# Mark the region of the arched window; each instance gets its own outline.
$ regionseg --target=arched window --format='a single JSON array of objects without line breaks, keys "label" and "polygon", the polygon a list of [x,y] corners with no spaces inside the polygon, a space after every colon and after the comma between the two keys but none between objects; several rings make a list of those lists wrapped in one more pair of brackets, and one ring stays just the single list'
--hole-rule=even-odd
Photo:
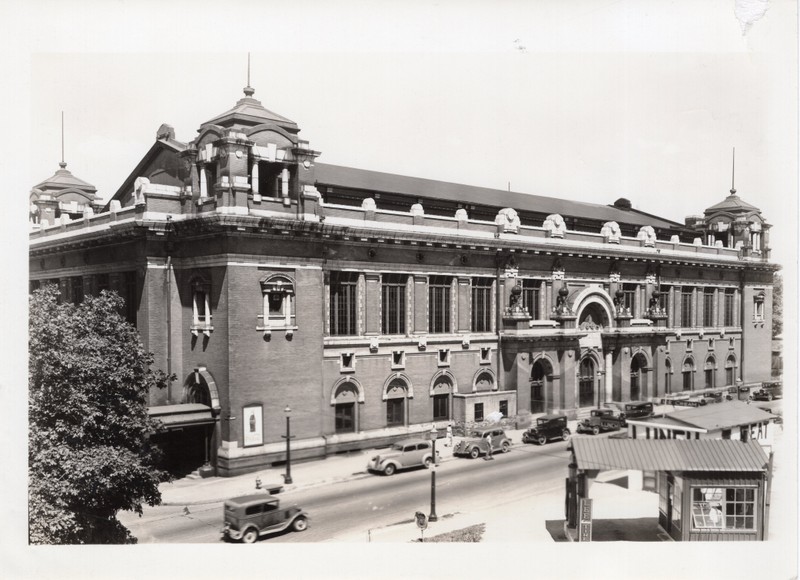
[{"label": "arched window", "polygon": [[594,405],[594,396],[596,375],[594,362],[590,357],[586,357],[581,361],[579,369],[579,406],[585,407]]},{"label": "arched window", "polygon": [[732,386],[735,384],[736,372],[736,361],[734,355],[729,355],[726,360],[725,366],[726,372],[726,386]]},{"label": "arched window", "polygon": [[492,374],[488,372],[480,372],[476,377],[474,383],[474,391],[491,391],[494,387],[494,378]]},{"label": "arched window", "polygon": [[443,421],[451,419],[451,406],[453,386],[451,378],[447,374],[442,374],[434,379],[431,398],[432,400],[432,416],[434,421]]},{"label": "arched window", "polygon": [[387,427],[402,426],[406,425],[407,409],[407,385],[404,379],[398,377],[392,380],[389,384],[386,391],[386,421]]},{"label": "arched window", "polygon": [[550,366],[544,359],[539,359],[533,365],[531,377],[531,396],[530,407],[531,413],[543,413],[546,407],[545,402],[548,384],[552,373]]},{"label": "arched window", "polygon": [[358,432],[358,387],[353,383],[348,381],[341,384],[337,387],[334,396],[335,434]]},{"label": "arched window", "polygon": [[670,359],[665,359],[665,376],[664,385],[666,394],[670,394],[672,390],[671,387],[671,379],[673,371],[671,361]]},{"label": "arched window", "polygon": [[695,370],[694,366],[694,362],[691,358],[687,358],[684,362],[682,371],[683,379],[683,391],[689,391],[693,390],[694,386],[694,374]]},{"label": "arched window", "polygon": [[704,368],[705,388],[710,389],[715,387],[715,377],[716,363],[714,357],[708,357],[705,362]]}]

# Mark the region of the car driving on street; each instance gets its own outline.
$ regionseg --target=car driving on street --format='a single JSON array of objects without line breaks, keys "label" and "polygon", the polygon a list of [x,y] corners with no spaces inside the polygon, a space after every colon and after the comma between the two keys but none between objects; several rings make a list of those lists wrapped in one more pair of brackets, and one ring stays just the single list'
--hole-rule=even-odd
[{"label": "car driving on street", "polygon": [[523,433],[523,443],[536,443],[540,445],[545,445],[548,441],[556,439],[566,441],[570,438],[571,433],[567,426],[567,419],[566,415],[560,414],[552,414],[538,417],[536,421],[536,425]]},{"label": "car driving on street", "polygon": [[613,409],[591,409],[589,417],[584,419],[579,422],[576,429],[578,433],[589,433],[596,435],[602,432],[615,431],[620,429],[625,426],[625,419],[619,416],[615,415]]},{"label": "car driving on street", "polygon": [[273,496],[261,493],[242,496],[229,499],[224,502],[224,526],[222,533],[225,538],[233,540],[240,540],[245,543],[253,543],[262,535],[279,532],[291,527],[293,531],[301,532],[307,529],[309,517],[305,511],[295,505],[285,508],[280,508],[280,500]]},{"label": "car driving on street", "polygon": [[500,451],[504,453],[509,452],[511,445],[511,441],[502,428],[490,427],[492,428],[474,428],[467,436],[467,438],[459,442],[455,447],[453,453],[457,456],[468,456],[475,459],[482,455],[487,455],[489,448],[488,438],[491,437],[491,452]]}]

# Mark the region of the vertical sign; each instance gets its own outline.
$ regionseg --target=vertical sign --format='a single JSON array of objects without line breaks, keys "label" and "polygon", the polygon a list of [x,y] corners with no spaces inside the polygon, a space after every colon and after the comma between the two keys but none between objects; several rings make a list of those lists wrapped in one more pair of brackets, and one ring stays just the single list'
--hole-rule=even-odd
[{"label": "vertical sign", "polygon": [[580,498],[579,513],[580,518],[579,523],[579,531],[578,538],[579,542],[590,542],[592,537],[592,499],[588,498]]}]

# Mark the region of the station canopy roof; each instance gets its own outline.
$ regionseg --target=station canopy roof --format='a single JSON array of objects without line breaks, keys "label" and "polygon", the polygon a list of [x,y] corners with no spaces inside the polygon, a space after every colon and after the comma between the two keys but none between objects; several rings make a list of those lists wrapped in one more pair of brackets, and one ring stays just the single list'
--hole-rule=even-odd
[{"label": "station canopy roof", "polygon": [[664,439],[655,440],[648,439],[574,438],[571,443],[578,469],[587,470],[607,470],[626,469],[646,471],[725,472],[764,472],[767,468],[768,457],[759,442],[715,439],[684,440]]},{"label": "station canopy roof", "polygon": [[212,413],[212,409],[206,405],[194,403],[169,405],[150,407],[148,410],[151,417],[162,422],[167,429],[181,427],[209,424],[213,424],[215,419]]}]

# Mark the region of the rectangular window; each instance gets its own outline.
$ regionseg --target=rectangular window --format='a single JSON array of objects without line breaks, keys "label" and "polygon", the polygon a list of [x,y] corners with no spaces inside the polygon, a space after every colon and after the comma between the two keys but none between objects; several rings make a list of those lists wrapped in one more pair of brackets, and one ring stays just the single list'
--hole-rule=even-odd
[{"label": "rectangular window", "polygon": [[433,420],[436,421],[449,420],[449,407],[448,403],[449,395],[445,394],[433,395]]},{"label": "rectangular window", "polygon": [[659,291],[659,306],[662,311],[667,315],[667,325],[671,326],[670,322],[671,320],[672,311],[670,298],[671,288],[669,287],[662,287]]},{"label": "rectangular window", "polygon": [[708,328],[716,326],[714,315],[714,298],[715,290],[712,288],[705,288],[703,294],[703,327]]},{"label": "rectangular window", "polygon": [[693,325],[691,316],[692,308],[693,288],[689,287],[683,287],[681,290],[681,314],[679,324],[682,327],[692,327]]},{"label": "rectangular window", "polygon": [[83,276],[77,276],[70,279],[71,289],[71,297],[73,304],[78,305],[82,303],[84,299]]},{"label": "rectangular window", "polygon": [[540,320],[540,297],[542,281],[540,280],[524,279],[522,283],[522,304],[524,308],[526,308],[531,317],[535,320]]},{"label": "rectangular window", "polygon": [[335,336],[353,336],[357,334],[356,323],[357,295],[357,283],[358,275],[354,273],[332,272],[330,278],[330,300],[329,304],[330,316],[330,335]]},{"label": "rectangular window", "polygon": [[392,363],[391,365],[392,369],[403,369],[405,366],[405,351],[402,350],[398,351],[392,351]]},{"label": "rectangular window", "polygon": [[726,289],[724,295],[724,316],[723,325],[726,327],[734,327],[734,315],[735,293],[735,289]]},{"label": "rectangular window", "polygon": [[438,349],[438,367],[446,366],[450,366],[450,349]]},{"label": "rectangular window", "polygon": [[484,420],[484,403],[474,403],[474,421],[478,422]]},{"label": "rectangular window", "polygon": [[407,275],[402,275],[392,274],[383,276],[382,285],[382,320],[383,326],[382,330],[383,334],[406,334],[406,287]]},{"label": "rectangular window", "polygon": [[635,316],[635,304],[636,284],[623,284],[623,305],[626,311],[626,313]]},{"label": "rectangular window", "polygon": [[105,273],[96,275],[96,288],[98,297],[102,291],[110,289],[110,281],[109,274]]},{"label": "rectangular window", "polygon": [[472,323],[471,328],[472,332],[491,332],[491,296],[492,278],[472,278]]},{"label": "rectangular window", "polygon": [[429,333],[449,333],[451,330],[451,278],[442,276],[431,276],[429,280]]},{"label": "rectangular window", "polygon": [[355,354],[352,352],[345,353],[340,353],[340,371],[344,372],[349,371],[355,371]]},{"label": "rectangular window", "polygon": [[705,369],[705,388],[710,389],[715,387],[714,376],[714,369]]},{"label": "rectangular window", "polygon": [[499,410],[503,417],[508,417],[508,401],[506,400],[502,400],[500,401],[499,402]]},{"label": "rectangular window", "polygon": [[355,432],[355,403],[340,403],[335,405],[335,433],[350,433]]},{"label": "rectangular window", "polygon": [[387,426],[400,426],[404,425],[404,398],[387,399]]},{"label": "rectangular window", "polygon": [[480,347],[480,364],[487,364],[491,363],[491,347]]},{"label": "rectangular window", "polygon": [[704,530],[729,531],[756,530],[756,488],[750,487],[722,488],[700,488],[694,487],[692,491],[692,523],[693,529]]}]

